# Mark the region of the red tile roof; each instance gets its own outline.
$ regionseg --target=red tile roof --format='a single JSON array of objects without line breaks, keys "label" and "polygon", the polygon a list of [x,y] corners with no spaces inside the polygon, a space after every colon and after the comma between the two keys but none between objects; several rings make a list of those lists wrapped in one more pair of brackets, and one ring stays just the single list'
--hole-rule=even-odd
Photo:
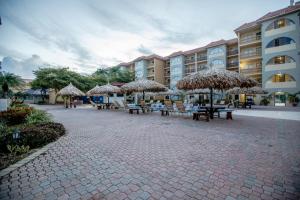
[{"label": "red tile roof", "polygon": [[238,32],[242,30],[254,27],[259,25],[263,22],[269,20],[273,18],[278,17],[292,13],[300,10],[300,4],[296,5],[290,6],[287,7],[276,11],[270,12],[256,20],[248,23],[246,23],[242,25],[233,31]]}]

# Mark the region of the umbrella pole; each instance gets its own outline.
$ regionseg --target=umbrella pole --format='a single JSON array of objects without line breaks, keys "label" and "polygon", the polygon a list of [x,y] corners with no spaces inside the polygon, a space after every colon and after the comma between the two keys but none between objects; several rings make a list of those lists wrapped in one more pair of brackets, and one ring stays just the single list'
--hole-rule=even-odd
[{"label": "umbrella pole", "polygon": [[109,105],[109,98],[110,98],[108,93],[108,103],[107,108],[109,109],[110,108]]},{"label": "umbrella pole", "polygon": [[210,118],[213,119],[213,88],[210,88]]}]

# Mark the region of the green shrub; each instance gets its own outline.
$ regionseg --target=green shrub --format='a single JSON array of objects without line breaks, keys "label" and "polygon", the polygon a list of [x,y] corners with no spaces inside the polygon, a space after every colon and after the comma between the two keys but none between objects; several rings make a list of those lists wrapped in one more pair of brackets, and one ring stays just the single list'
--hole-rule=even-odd
[{"label": "green shrub", "polygon": [[7,147],[6,149],[7,144],[12,144],[13,142],[12,134],[12,130],[11,129],[7,127],[5,123],[1,122],[0,125],[0,152],[7,152]]},{"label": "green shrub", "polygon": [[33,109],[31,113],[30,114],[26,116],[26,123],[29,124],[33,124],[45,122],[49,122],[51,121],[51,117],[47,112],[40,110]]},{"label": "green shrub", "polygon": [[24,145],[28,145],[32,148],[35,148],[40,147],[46,144],[54,141],[60,137],[61,136],[65,134],[65,129],[63,125],[59,123],[49,122],[45,122],[43,123],[31,124],[21,129],[21,144]]},{"label": "green shrub", "polygon": [[261,100],[260,105],[262,105],[266,106],[271,102],[266,98],[265,98]]}]

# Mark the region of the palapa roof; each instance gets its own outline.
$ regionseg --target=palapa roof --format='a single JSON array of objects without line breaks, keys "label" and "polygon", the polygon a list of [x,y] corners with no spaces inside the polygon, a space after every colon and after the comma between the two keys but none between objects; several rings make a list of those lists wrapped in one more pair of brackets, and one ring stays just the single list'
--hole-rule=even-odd
[{"label": "palapa roof", "polygon": [[96,86],[87,92],[86,94],[90,96],[96,94],[96,93],[94,92],[98,90],[100,86],[98,85],[96,85]]},{"label": "palapa roof", "polygon": [[291,13],[296,12],[300,10],[300,4],[296,4],[296,5],[286,7],[282,9],[281,9],[271,12],[268,13],[256,20],[251,22],[245,23],[233,31],[237,32],[248,29],[254,27],[259,26],[262,22],[273,19],[274,18],[286,15]]},{"label": "palapa roof", "polygon": [[175,95],[179,95],[180,91],[176,91],[168,89],[169,90],[155,93],[151,92],[147,92],[146,95],[151,96],[162,96]]},{"label": "palapa roof", "polygon": [[237,87],[230,89],[225,92],[228,94],[235,94],[233,95],[244,94],[248,95],[255,94],[267,94],[268,92],[260,87],[254,86],[256,87],[247,88],[243,88]]},{"label": "palapa roof", "polygon": [[203,89],[188,90],[186,93],[187,94],[209,94],[210,92],[211,91],[207,88]]},{"label": "palapa roof", "polygon": [[58,93],[58,95],[67,96],[84,96],[85,94],[77,88],[70,83],[69,85],[61,89]]},{"label": "palapa roof", "polygon": [[165,86],[157,82],[150,80],[144,79],[140,79],[126,84],[121,87],[121,90],[124,92],[157,92],[166,91],[167,89]]},{"label": "palapa roof", "polygon": [[176,84],[177,88],[180,89],[190,90],[199,89],[211,88],[219,90],[226,90],[235,87],[252,87],[256,85],[257,84],[253,79],[242,76],[236,72],[234,72],[226,70],[213,70],[209,69],[204,71],[194,73],[185,77]]},{"label": "palapa roof", "polygon": [[88,92],[90,96],[91,95],[100,95],[105,94],[120,93],[121,91],[119,87],[111,85],[112,84],[105,84],[107,85],[98,86],[98,85],[92,89]]}]

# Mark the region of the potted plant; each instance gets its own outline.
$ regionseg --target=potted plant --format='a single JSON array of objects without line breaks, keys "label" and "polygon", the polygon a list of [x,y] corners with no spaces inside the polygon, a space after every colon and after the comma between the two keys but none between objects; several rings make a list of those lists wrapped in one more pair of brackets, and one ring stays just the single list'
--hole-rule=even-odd
[{"label": "potted plant", "polygon": [[288,98],[290,103],[295,107],[298,105],[299,101],[299,97],[296,95],[300,94],[300,92],[296,92],[298,93],[290,94],[289,94]]}]

